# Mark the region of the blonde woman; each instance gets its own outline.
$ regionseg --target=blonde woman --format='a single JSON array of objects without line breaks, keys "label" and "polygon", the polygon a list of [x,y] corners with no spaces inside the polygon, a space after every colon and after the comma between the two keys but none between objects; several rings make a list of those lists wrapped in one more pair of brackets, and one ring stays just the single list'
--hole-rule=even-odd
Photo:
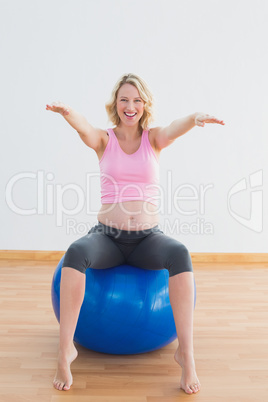
[{"label": "blonde woman", "polygon": [[46,109],[61,114],[65,119],[78,133],[83,142],[95,151],[99,160],[101,187],[101,207],[97,215],[98,223],[84,236],[72,243],[65,254],[62,271],[60,297],[60,335],[58,365],[53,384],[57,390],[69,390],[73,380],[70,367],[78,353],[73,342],[74,334],[85,291],[85,272],[87,268],[104,269],[123,264],[127,264],[146,269],[167,269],[169,273],[169,295],[178,337],[178,346],[173,357],[182,369],[180,387],[188,394],[197,393],[201,388],[195,369],[193,337],[194,285],[191,257],[188,250],[181,242],[166,235],[159,227],[159,215],[157,201],[159,178],[159,157],[162,149],[173,144],[174,140],[196,126],[202,127],[207,123],[225,124],[222,120],[208,114],[196,113],[174,121],[167,127],[150,127],[153,117],[153,97],[146,82],[135,74],[124,74],[118,81],[113,89],[110,101],[105,105],[109,118],[115,127],[105,130],[93,127],[81,114],[61,102],[55,102],[46,106]]}]

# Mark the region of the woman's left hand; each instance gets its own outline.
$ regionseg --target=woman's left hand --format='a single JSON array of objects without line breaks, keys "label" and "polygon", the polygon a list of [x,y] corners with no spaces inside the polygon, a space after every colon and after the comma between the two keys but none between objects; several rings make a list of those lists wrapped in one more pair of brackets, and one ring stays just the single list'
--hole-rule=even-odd
[{"label": "woman's left hand", "polygon": [[195,118],[195,123],[197,126],[204,127],[205,125],[205,123],[215,123],[223,125],[225,125],[224,121],[222,120],[217,119],[215,116],[212,116],[208,114],[200,113],[196,113]]}]

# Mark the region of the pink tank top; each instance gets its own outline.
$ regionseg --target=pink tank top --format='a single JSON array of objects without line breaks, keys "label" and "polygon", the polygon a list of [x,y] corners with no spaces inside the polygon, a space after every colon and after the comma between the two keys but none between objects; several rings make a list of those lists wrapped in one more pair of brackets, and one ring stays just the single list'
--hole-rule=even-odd
[{"label": "pink tank top", "polygon": [[100,167],[101,199],[101,204],[114,203],[135,200],[144,200],[158,206],[159,184],[159,161],[149,141],[148,135],[148,131],[143,130],[140,147],[137,151],[132,154],[128,154],[123,151],[112,128],[107,129],[109,136],[109,140],[102,157],[99,162]]}]

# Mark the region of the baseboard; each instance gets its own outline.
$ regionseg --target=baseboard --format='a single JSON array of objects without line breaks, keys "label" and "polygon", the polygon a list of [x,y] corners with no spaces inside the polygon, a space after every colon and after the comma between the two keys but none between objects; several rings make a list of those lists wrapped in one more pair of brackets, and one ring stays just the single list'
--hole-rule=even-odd
[{"label": "baseboard", "polygon": [[63,255],[64,255],[65,251],[53,251],[25,250],[0,250],[0,260],[6,259],[13,260],[24,260],[45,261],[59,261]]},{"label": "baseboard", "polygon": [[[219,253],[216,252],[212,253],[191,253],[191,256],[193,263],[235,263],[268,263],[268,253]],[[53,261],[57,262],[61,259],[65,252],[66,251],[55,251],[23,250],[0,250],[0,260],[6,259],[11,260],[23,260],[46,261]]]},{"label": "baseboard", "polygon": [[193,263],[207,263],[205,262],[216,263],[268,263],[268,253],[220,253],[214,252],[216,253],[191,253],[191,256]]}]

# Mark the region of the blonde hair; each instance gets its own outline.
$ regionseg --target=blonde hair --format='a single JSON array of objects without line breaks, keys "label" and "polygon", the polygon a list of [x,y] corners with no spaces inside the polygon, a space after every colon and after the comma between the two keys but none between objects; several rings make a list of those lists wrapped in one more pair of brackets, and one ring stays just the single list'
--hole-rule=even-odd
[{"label": "blonde hair", "polygon": [[120,121],[120,117],[118,116],[117,109],[116,105],[118,92],[122,85],[128,83],[136,87],[139,92],[140,96],[144,102],[144,111],[139,123],[143,130],[148,129],[150,124],[154,119],[154,99],[152,94],[146,82],[140,77],[134,74],[131,73],[122,75],[116,83],[112,91],[111,97],[109,101],[105,105],[109,120],[115,125],[119,125]]}]

